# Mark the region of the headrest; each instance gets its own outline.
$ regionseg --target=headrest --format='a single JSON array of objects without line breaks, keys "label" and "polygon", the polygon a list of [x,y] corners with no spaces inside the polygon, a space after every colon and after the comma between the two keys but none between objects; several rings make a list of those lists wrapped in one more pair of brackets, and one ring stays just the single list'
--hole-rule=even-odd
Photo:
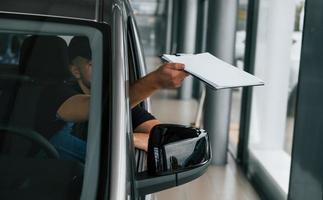
[{"label": "headrest", "polygon": [[68,50],[66,42],[62,38],[55,36],[41,36],[36,35],[26,38],[24,41],[21,48],[20,60],[19,64],[21,73],[29,76],[34,79],[38,80],[61,81],[68,79],[71,75],[68,68]]},{"label": "headrest", "polygon": [[78,56],[91,60],[92,58],[92,54],[89,41],[87,37],[83,36],[76,36],[71,39],[68,49],[69,47],[69,55],[70,63]]}]

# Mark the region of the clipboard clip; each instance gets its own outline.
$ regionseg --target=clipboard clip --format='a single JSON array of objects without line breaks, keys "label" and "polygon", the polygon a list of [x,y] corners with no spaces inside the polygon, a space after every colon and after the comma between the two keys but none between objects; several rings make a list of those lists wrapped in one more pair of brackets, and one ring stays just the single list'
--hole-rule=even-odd
[{"label": "clipboard clip", "polygon": [[162,63],[169,63],[169,61],[162,56],[164,55],[157,56],[160,58],[160,59]]},{"label": "clipboard clip", "polygon": [[[163,63],[170,63],[172,62],[168,60],[163,57],[163,55],[159,55],[161,56],[158,56],[161,60]],[[185,55],[189,55],[190,54],[182,53],[177,53],[173,54],[170,54],[175,56],[178,57]]]}]

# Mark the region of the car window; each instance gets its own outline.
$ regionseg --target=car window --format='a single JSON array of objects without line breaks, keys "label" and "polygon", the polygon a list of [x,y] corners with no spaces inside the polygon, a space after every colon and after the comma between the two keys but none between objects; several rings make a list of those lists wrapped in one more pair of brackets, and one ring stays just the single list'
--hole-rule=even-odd
[{"label": "car window", "polygon": [[1,34],[0,35],[0,64],[5,64],[18,65],[19,58],[20,54],[20,49],[22,42],[26,36],[27,35],[21,34],[17,34],[3,33]]},{"label": "car window", "polygon": [[43,34],[27,32],[23,34],[7,31],[0,34],[0,150],[0,199],[80,199],[84,177],[84,168],[86,161],[86,155],[89,125],[91,113],[91,90],[92,68],[99,66],[92,59],[98,51],[92,52],[91,44],[92,40],[85,35]]}]

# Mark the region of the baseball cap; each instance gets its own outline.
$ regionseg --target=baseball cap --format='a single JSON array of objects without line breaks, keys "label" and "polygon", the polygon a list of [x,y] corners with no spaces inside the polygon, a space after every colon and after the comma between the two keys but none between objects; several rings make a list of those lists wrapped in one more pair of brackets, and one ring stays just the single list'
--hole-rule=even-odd
[{"label": "baseball cap", "polygon": [[70,63],[78,56],[85,58],[89,60],[92,60],[92,54],[89,41],[87,37],[83,36],[76,36],[71,39],[68,49],[69,51],[69,59]]}]

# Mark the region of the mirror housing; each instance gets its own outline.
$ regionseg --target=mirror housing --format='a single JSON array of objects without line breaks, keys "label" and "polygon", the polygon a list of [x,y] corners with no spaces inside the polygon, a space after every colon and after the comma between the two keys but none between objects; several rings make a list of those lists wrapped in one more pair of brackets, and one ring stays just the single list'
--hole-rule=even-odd
[{"label": "mirror housing", "polygon": [[211,156],[210,146],[207,132],[202,129],[172,124],[158,124],[151,131],[149,139],[147,163],[148,167],[148,171],[142,172],[137,174],[137,188],[140,195],[149,194],[186,183],[195,179],[202,175],[210,164]]}]

